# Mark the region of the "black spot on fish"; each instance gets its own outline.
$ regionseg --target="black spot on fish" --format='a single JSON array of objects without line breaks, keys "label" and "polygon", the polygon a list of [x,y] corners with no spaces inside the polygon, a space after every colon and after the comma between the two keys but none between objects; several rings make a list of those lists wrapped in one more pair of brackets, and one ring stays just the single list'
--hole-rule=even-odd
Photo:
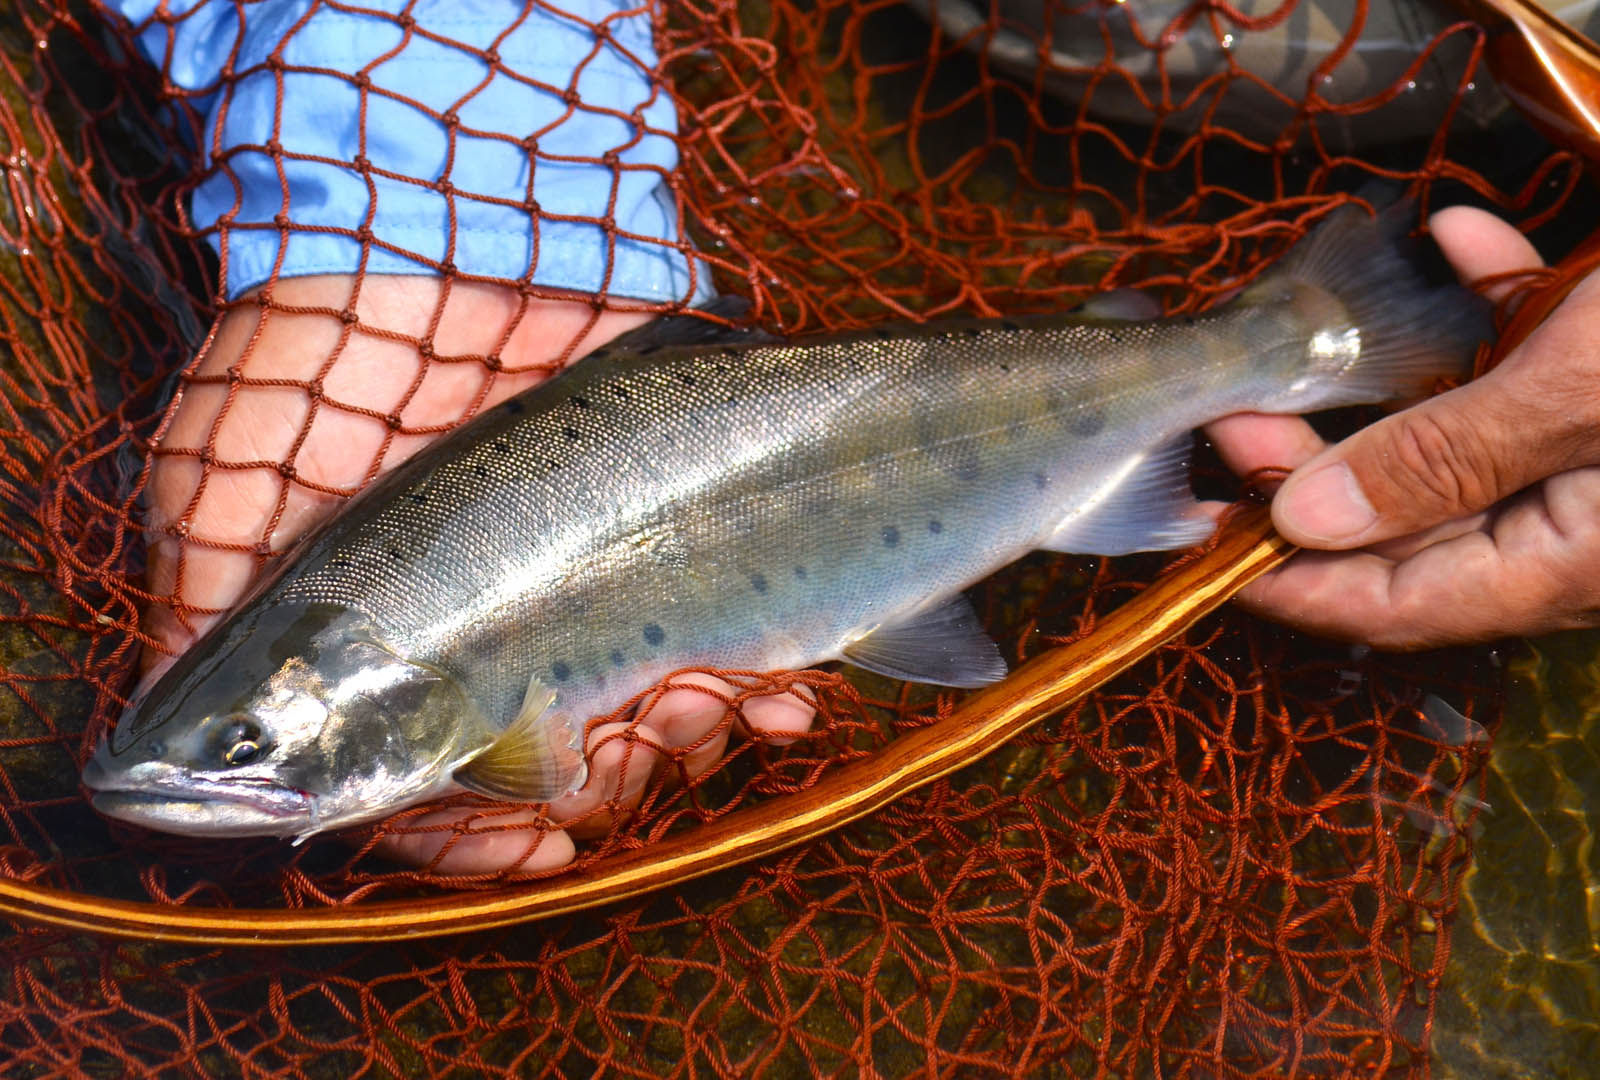
[{"label": "black spot on fish", "polygon": [[422,492],[412,492],[408,495],[412,502],[419,505],[426,503],[428,497]]},{"label": "black spot on fish", "polygon": [[798,581],[806,579],[808,572],[804,566],[797,566],[794,569],[794,575]]},{"label": "black spot on fish", "polygon": [[626,401],[630,399],[630,394],[625,386],[618,385],[614,389],[614,394],[618,400]]},{"label": "black spot on fish", "polygon": [[331,564],[334,568],[342,570],[348,569],[352,566],[351,559],[341,557],[332,560]]},{"label": "black spot on fish", "polygon": [[1074,416],[1070,422],[1070,431],[1075,435],[1081,437],[1089,437],[1100,433],[1105,427],[1106,419],[1104,411],[1099,409],[1087,409],[1081,411]]},{"label": "black spot on fish", "polygon": [[508,441],[504,439],[495,439],[492,444],[493,449],[501,453],[505,453],[510,451],[511,447]]},{"label": "black spot on fish", "polygon": [[730,395],[726,400],[726,404],[731,405],[735,405],[738,401],[737,395]]},{"label": "black spot on fish", "polygon": [[696,385],[696,380],[692,374],[685,372],[678,375],[678,380],[686,387],[692,387]]},{"label": "black spot on fish", "polygon": [[900,538],[899,530],[894,526],[890,525],[883,528],[881,533],[883,542],[886,547],[894,548],[898,545]]},{"label": "black spot on fish", "polygon": [[937,535],[942,533],[943,527],[942,522],[937,519],[931,519],[927,525],[927,529],[930,534]]},{"label": "black spot on fish", "polygon": [[400,560],[404,557],[402,551],[396,547],[391,547],[387,549],[386,553],[391,560]]},{"label": "black spot on fish", "polygon": [[889,339],[895,336],[893,331],[887,327],[883,326],[874,326],[871,331],[872,336],[879,339]]},{"label": "black spot on fish", "polygon": [[664,640],[664,632],[658,624],[651,623],[644,626],[642,631],[645,641],[652,646],[660,646]]},{"label": "black spot on fish", "polygon": [[1032,478],[1035,488],[1042,491],[1048,487],[1049,479],[1046,474],[1039,472],[1035,472]]},{"label": "black spot on fish", "polygon": [[970,338],[975,338],[982,335],[983,331],[981,327],[972,326],[964,329],[964,334]]},{"label": "black spot on fish", "polygon": [[1008,374],[1012,371],[1011,366],[1007,363],[1002,362],[999,366],[1001,371]]},{"label": "black spot on fish", "polygon": [[580,395],[575,395],[569,400],[580,409],[587,409],[591,406],[588,399]]},{"label": "black spot on fish", "polygon": [[646,356],[653,354],[662,347],[658,344],[649,344],[634,350],[637,355]]},{"label": "black spot on fish", "polygon": [[1000,324],[1003,328],[1009,331],[1020,331],[1021,327],[1020,324],[1012,320],[1005,320]]},{"label": "black spot on fish", "polygon": [[617,667],[622,667],[624,663],[624,654],[619,650],[612,650],[610,654],[610,659],[612,664]]},{"label": "black spot on fish", "polygon": [[565,438],[570,442],[578,442],[580,437],[578,430],[570,426],[564,428],[563,433]]},{"label": "black spot on fish", "polygon": [[474,474],[480,477],[487,476],[488,472],[487,468],[481,464],[472,466]]},{"label": "black spot on fish", "polygon": [[769,585],[765,577],[759,573],[754,573],[750,575],[751,586],[757,594],[764,594],[768,592]]},{"label": "black spot on fish", "polygon": [[557,682],[565,682],[570,678],[571,674],[570,666],[563,662],[557,661],[552,666],[552,675]]},{"label": "black spot on fish", "polygon": [[513,397],[504,402],[502,407],[505,412],[514,415],[519,415],[525,411],[525,406],[521,400],[517,397]]}]

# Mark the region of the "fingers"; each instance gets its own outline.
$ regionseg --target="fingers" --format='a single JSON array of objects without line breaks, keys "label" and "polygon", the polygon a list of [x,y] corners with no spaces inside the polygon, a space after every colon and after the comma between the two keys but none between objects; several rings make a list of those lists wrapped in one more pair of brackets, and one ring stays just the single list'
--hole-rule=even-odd
[{"label": "fingers", "polygon": [[1367,642],[1380,648],[1413,649],[1489,640],[1506,636],[1528,636],[1595,625],[1600,615],[1600,584],[1592,570],[1600,558],[1600,520],[1593,511],[1600,502],[1600,467],[1565,471],[1508,501],[1493,514],[1442,525],[1426,536],[1398,541],[1389,549],[1342,553],[1304,552],[1247,587],[1238,598],[1248,609],[1322,635]]},{"label": "fingers", "polygon": [[442,875],[486,875],[504,873],[529,873],[556,869],[572,862],[576,848],[566,832],[551,827],[543,812],[527,808],[488,809],[474,806],[443,809],[401,822],[379,840],[376,849],[380,855]]},{"label": "fingers", "polygon": [[1243,413],[1221,418],[1206,426],[1205,431],[1229,469],[1242,478],[1265,469],[1292,470],[1319,453],[1327,445],[1311,426],[1299,417],[1249,413]]},{"label": "fingers", "polygon": [[[1304,546],[1334,550],[1351,549],[1407,535],[1477,513],[1555,472],[1600,460],[1600,398],[1584,390],[1600,378],[1600,350],[1591,331],[1600,314],[1600,284],[1592,280],[1581,285],[1536,332],[1485,378],[1389,417],[1313,457],[1286,481],[1273,502],[1274,523],[1287,538]],[[1475,278],[1537,267],[1537,255],[1517,231],[1490,215],[1458,208],[1435,216],[1434,227],[1440,244],[1465,278]]]},{"label": "fingers", "polygon": [[551,819],[567,824],[572,834],[582,837],[603,834],[615,826],[619,817],[637,809],[658,772],[670,761],[679,772],[673,779],[692,780],[709,770],[721,757],[732,733],[740,732],[781,746],[807,733],[815,717],[815,704],[796,691],[745,698],[731,716],[729,712],[742,693],[727,681],[698,671],[674,676],[656,698],[647,698],[635,720],[596,725],[586,738],[590,775],[581,789],[550,804]]},{"label": "fingers", "polygon": [[[1439,211],[1430,218],[1429,227],[1434,239],[1463,282],[1468,284],[1506,272],[1543,266],[1542,258],[1523,234],[1490,212],[1467,206],[1456,206]],[[1512,291],[1514,283],[1504,282],[1490,287],[1485,294],[1490,300],[1498,302]]]},{"label": "fingers", "polygon": [[678,674],[639,718],[595,725],[585,739],[591,773],[581,790],[552,802],[548,808],[453,807],[402,820],[375,847],[380,855],[442,875],[483,875],[536,872],[564,867],[576,857],[574,839],[603,835],[637,807],[673,751],[685,751],[677,757],[687,779],[699,776],[715,765],[735,729],[775,743],[787,743],[809,731],[816,709],[805,688],[745,699],[730,722],[729,709],[742,692],[724,680],[701,672]]}]

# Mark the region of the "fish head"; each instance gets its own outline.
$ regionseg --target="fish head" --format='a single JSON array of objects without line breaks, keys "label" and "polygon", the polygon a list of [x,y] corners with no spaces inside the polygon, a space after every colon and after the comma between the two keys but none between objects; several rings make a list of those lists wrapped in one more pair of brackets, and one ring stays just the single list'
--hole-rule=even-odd
[{"label": "fish head", "polygon": [[216,836],[304,836],[376,819],[447,790],[475,714],[456,681],[438,668],[410,661],[376,635],[370,622],[338,604],[281,603],[242,611],[209,633],[131,704],[84,769],[84,784],[95,792],[93,805],[105,815],[171,833]]}]

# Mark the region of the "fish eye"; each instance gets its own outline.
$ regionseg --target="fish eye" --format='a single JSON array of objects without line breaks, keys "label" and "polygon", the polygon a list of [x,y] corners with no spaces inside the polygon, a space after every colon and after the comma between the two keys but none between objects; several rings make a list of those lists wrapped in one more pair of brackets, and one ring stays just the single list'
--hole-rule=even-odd
[{"label": "fish eye", "polygon": [[249,764],[257,759],[261,752],[261,732],[259,726],[248,720],[234,722],[225,732],[220,744],[226,747],[222,757],[224,764],[231,766],[241,766]]}]

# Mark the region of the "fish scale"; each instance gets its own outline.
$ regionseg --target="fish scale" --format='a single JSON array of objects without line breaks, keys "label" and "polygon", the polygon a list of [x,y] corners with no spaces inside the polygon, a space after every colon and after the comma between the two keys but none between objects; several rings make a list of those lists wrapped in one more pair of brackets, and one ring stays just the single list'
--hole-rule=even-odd
[{"label": "fish scale", "polygon": [[1104,554],[1192,545],[1212,529],[1187,487],[1190,429],[1236,410],[1290,411],[1414,394],[1466,364],[1483,326],[1482,309],[1461,289],[1429,290],[1389,248],[1386,231],[1349,210],[1231,304],[1205,316],[1145,323],[1065,316],[892,327],[794,342],[672,342],[693,319],[669,322],[614,343],[428,447],[357,496],[133,706],[84,772],[103,812],[182,832],[303,834],[371,818],[460,786],[532,800],[559,795],[583,774],[573,734],[678,668],[790,669],[840,657],[887,674],[965,687],[999,678],[1005,668],[959,591],[1036,547]]},{"label": "fish scale", "polygon": [[[675,669],[706,664],[766,670],[838,655],[850,637],[967,585],[1036,546],[1112,464],[1203,421],[1214,407],[1204,364],[1190,371],[1186,408],[1159,407],[1138,377],[1164,337],[1184,339],[1181,355],[1194,356],[1196,334],[1249,343],[1288,329],[1280,318],[1244,309],[1182,327],[1118,329],[1076,320],[906,330],[707,354],[693,347],[607,352],[495,411],[476,426],[468,453],[436,444],[391,482],[398,488],[352,507],[278,592],[285,602],[332,600],[361,607],[397,649],[455,673],[490,715],[509,715],[534,676],[556,688],[564,707],[585,715],[604,712]],[[661,628],[660,644],[646,640],[646,627]]]}]

